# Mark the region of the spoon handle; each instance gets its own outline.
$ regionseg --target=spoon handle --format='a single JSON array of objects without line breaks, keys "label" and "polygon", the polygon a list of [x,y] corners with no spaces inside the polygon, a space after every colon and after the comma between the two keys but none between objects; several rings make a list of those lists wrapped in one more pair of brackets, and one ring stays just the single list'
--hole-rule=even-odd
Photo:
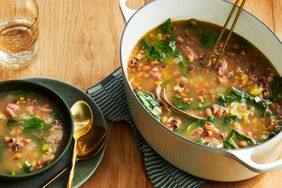
[{"label": "spoon handle", "polygon": [[59,177],[66,171],[69,169],[69,166],[66,166],[63,170],[58,173],[52,178],[49,180],[47,180],[49,181],[45,183],[41,188],[46,188],[48,186]]},{"label": "spoon handle", "polygon": [[74,142],[73,152],[72,159],[71,168],[69,176],[67,186],[65,187],[69,188],[72,188],[73,184],[74,171],[76,162],[77,160],[77,147],[78,139],[76,138],[75,137]]}]

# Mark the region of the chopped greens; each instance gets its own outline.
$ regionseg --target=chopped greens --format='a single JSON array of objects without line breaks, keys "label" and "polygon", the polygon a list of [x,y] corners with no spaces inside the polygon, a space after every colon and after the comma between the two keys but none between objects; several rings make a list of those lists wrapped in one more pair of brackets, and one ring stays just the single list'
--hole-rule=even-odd
[{"label": "chopped greens", "polygon": [[176,47],[175,42],[168,40],[164,41],[160,41],[153,45],[151,45],[148,41],[144,39],[143,42],[143,48],[146,55],[149,60],[156,60],[160,62],[160,63],[164,63],[164,61],[166,57],[174,54],[176,50]]},{"label": "chopped greens", "polygon": [[30,115],[25,119],[18,120],[12,119],[8,119],[7,124],[7,126],[11,126],[18,125],[23,126],[25,132],[26,131],[34,131],[43,130],[49,128],[49,125],[45,124],[45,122],[44,121],[40,119],[35,116],[31,115]]},{"label": "chopped greens", "polygon": [[218,33],[215,31],[211,29],[205,28],[200,24],[197,24],[197,26],[188,25],[187,28],[187,29],[191,30],[194,34],[198,36],[201,42],[203,48],[207,49],[211,49],[215,44],[218,37]]},{"label": "chopped greens", "polygon": [[222,123],[226,125],[227,124],[232,124],[239,121],[239,120],[238,116],[234,115],[230,115],[232,116],[224,116],[222,120],[224,122]]},{"label": "chopped greens", "polygon": [[170,18],[166,20],[163,24],[159,26],[159,29],[162,34],[172,34],[173,30],[171,19],[172,18]]},{"label": "chopped greens", "polygon": [[177,60],[178,58],[182,67],[182,71],[185,76],[188,72],[188,63],[186,59],[186,57],[185,59],[181,53],[178,53],[176,56]]},{"label": "chopped greens", "polygon": [[187,126],[186,131],[190,133],[194,130],[201,125],[202,125],[207,122],[212,122],[214,121],[214,117],[208,117],[208,118],[196,120],[196,121],[192,123]]},{"label": "chopped greens", "polygon": [[159,104],[152,94],[150,93],[140,91],[139,90],[136,94],[137,97],[144,106],[152,115],[158,119],[160,119],[160,116],[161,112],[162,112]]},{"label": "chopped greens", "polygon": [[187,132],[190,133],[198,127],[202,122],[202,120],[198,120],[194,122],[189,125],[186,129]]},{"label": "chopped greens", "polygon": [[30,173],[31,171],[32,166],[29,161],[25,161],[25,162],[22,167],[23,171],[26,173]]},{"label": "chopped greens", "polygon": [[236,144],[235,140],[244,141],[245,141],[249,144],[247,145],[254,145],[258,143],[252,138],[246,135],[242,132],[238,130],[232,129],[229,134],[228,138],[227,139],[223,141],[223,144],[224,148],[231,149],[236,149],[240,147]]},{"label": "chopped greens", "polygon": [[235,102],[239,102],[246,103],[253,106],[260,112],[260,116],[270,116],[273,114],[271,110],[269,108],[270,103],[271,105],[271,101],[267,100],[257,96],[255,97],[241,91],[233,87],[232,88],[227,96],[223,96],[225,95],[220,95],[218,98],[218,102],[224,105],[231,104],[229,103]]}]

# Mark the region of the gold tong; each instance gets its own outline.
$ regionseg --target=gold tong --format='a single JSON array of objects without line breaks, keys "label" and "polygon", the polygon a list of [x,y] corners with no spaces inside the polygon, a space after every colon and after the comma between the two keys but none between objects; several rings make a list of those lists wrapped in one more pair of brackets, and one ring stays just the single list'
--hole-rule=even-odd
[{"label": "gold tong", "polygon": [[[219,36],[208,58],[205,63],[206,67],[207,66],[209,65],[211,60],[215,56],[215,50],[217,49],[218,45],[221,40],[224,33],[232,17],[235,10],[238,6],[240,2],[240,0],[236,0],[236,1],[233,6],[227,19]],[[218,67],[220,60],[222,57],[224,53],[224,51],[230,38],[238,20],[241,13],[245,4],[246,0],[243,0],[240,5],[239,8],[239,9],[234,20],[230,29],[227,37],[224,43],[219,55],[217,57],[214,67],[216,69]]]}]

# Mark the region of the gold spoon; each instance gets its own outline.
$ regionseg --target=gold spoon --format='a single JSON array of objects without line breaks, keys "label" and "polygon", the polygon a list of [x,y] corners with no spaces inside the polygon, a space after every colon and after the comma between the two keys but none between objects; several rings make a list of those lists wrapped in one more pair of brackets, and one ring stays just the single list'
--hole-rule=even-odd
[{"label": "gold spoon", "polygon": [[[92,129],[85,135],[78,140],[78,142],[77,147],[78,145],[77,161],[82,160],[86,160],[90,159],[96,155],[104,145],[105,144],[106,134],[106,130],[104,127],[100,126],[96,126],[93,131],[93,129]],[[58,173],[51,179],[42,186],[42,188],[46,188],[49,185],[54,181],[66,171],[69,169],[69,166],[66,166],[65,168]]]},{"label": "gold spoon", "polygon": [[84,101],[80,100],[81,101],[77,101],[71,108],[71,112],[73,116],[74,120],[74,132],[73,136],[74,140],[74,144],[73,151],[71,168],[67,185],[67,188],[71,188],[73,185],[73,181],[75,165],[77,160],[77,154],[78,150],[77,147],[78,139],[85,135],[91,128],[93,123],[93,114],[91,109],[88,104]]},{"label": "gold spoon", "polygon": [[181,110],[177,108],[172,104],[171,104],[167,98],[165,90],[165,88],[161,87],[161,90],[160,95],[163,102],[165,102],[165,106],[166,104],[169,108],[170,109],[174,111],[182,116],[187,117],[191,119],[198,120],[200,119],[201,120],[205,118],[194,115],[191,114]]}]

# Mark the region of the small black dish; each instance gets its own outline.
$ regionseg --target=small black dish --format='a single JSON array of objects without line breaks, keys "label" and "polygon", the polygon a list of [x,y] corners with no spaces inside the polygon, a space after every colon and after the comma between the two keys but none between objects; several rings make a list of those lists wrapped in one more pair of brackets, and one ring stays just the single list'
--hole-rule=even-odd
[{"label": "small black dish", "polygon": [[13,175],[5,174],[0,174],[0,180],[9,180],[7,181],[29,178],[47,171],[59,161],[65,154],[68,150],[72,141],[73,129],[73,121],[71,113],[67,104],[61,96],[48,87],[44,86],[40,84],[25,80],[11,80],[9,81],[0,82],[0,94],[13,91],[17,91],[32,92],[43,96],[49,99],[54,102],[59,110],[61,111],[62,115],[61,122],[62,120],[63,129],[64,133],[61,145],[61,150],[56,157],[50,164],[43,168],[39,170],[32,172],[28,174]]}]

